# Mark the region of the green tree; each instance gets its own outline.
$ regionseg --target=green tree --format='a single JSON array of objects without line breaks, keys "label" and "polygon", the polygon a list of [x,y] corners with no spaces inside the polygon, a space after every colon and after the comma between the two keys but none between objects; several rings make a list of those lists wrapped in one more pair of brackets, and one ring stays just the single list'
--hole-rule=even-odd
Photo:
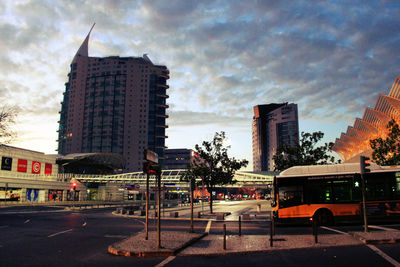
[{"label": "green tree", "polygon": [[382,137],[370,140],[370,145],[373,151],[372,156],[373,160],[379,165],[398,165],[400,161],[400,130],[399,126],[394,119],[389,121],[387,126],[388,134],[386,138],[382,138]]},{"label": "green tree", "polygon": [[[274,162],[275,166],[275,171],[282,171],[288,168],[293,166],[310,165],[314,165],[331,164],[336,163],[335,157],[329,154],[332,150],[333,143],[326,143],[322,146],[318,146],[318,144],[325,134],[319,131],[318,132],[308,133],[302,132],[300,142],[296,146],[292,146],[288,145],[278,146],[276,153],[273,157]],[[339,159],[338,163],[342,162]]]},{"label": "green tree", "polygon": [[15,119],[18,113],[16,107],[11,107],[5,106],[1,108],[0,113],[0,144],[6,144],[10,142],[16,137],[16,133],[11,130],[11,125],[15,124]]},{"label": "green tree", "polygon": [[210,195],[210,212],[213,213],[213,202],[212,193],[217,185],[233,184],[237,181],[233,179],[236,171],[243,167],[247,167],[248,161],[246,160],[238,160],[234,158],[230,158],[228,155],[228,149],[231,147],[224,144],[226,140],[225,132],[215,133],[213,141],[203,141],[200,147],[197,143],[195,146],[195,152],[198,158],[199,159],[191,163],[186,172],[180,179],[187,181],[192,178],[200,178],[203,180],[197,184],[204,183]]}]

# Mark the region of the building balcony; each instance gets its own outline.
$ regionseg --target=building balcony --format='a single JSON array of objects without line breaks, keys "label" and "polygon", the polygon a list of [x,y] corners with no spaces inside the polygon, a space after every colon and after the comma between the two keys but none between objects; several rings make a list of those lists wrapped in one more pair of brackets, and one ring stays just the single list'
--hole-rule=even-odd
[{"label": "building balcony", "polygon": [[163,104],[155,104],[156,107],[169,108],[169,105]]},{"label": "building balcony", "polygon": [[168,115],[156,114],[156,117],[165,118],[169,118],[169,116]]},{"label": "building balcony", "polygon": [[167,125],[157,125],[154,127],[161,128],[168,128],[170,127],[166,124]]},{"label": "building balcony", "polygon": [[156,94],[157,97],[168,98],[169,98],[169,95],[165,94]]},{"label": "building balcony", "polygon": [[168,89],[169,87],[169,85],[165,84],[157,84],[158,87],[160,87]]},{"label": "building balcony", "polygon": [[168,74],[164,73],[160,74],[159,76],[166,79],[170,79],[170,76]]}]

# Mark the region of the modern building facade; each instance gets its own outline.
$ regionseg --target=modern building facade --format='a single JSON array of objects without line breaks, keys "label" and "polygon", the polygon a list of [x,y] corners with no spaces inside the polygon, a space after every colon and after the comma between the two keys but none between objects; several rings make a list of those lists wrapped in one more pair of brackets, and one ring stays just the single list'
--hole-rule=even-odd
[{"label": "modern building facade", "polygon": [[299,140],[298,117],[297,105],[292,103],[291,104],[285,103],[260,105],[254,106],[254,115],[252,125],[253,162],[253,171],[274,171],[274,166],[273,157],[277,150],[278,146],[287,145],[294,146],[298,144]]},{"label": "modern building facade", "polygon": [[65,201],[72,201],[75,193],[75,200],[83,199],[86,189],[83,184],[77,182],[77,187],[75,191],[71,192],[71,187],[70,180],[65,180],[60,177],[58,171],[58,165],[56,162],[56,155],[47,155],[41,152],[34,151],[5,145],[0,145],[1,164],[0,173],[0,201],[9,202],[32,202]]},{"label": "modern building facade", "polygon": [[388,95],[379,94],[374,108],[366,108],[362,118],[356,118],[353,126],[348,126],[346,133],[341,133],[340,138],[337,138],[333,147],[332,150],[338,153],[342,158],[344,162],[359,162],[359,156],[362,155],[371,156],[372,152],[369,141],[380,137],[385,138],[387,135],[387,128],[388,122],[392,119],[398,122],[400,121],[400,76],[397,76]]},{"label": "modern building facade", "polygon": [[104,57],[88,57],[88,45],[91,29],[72,61],[68,81],[65,85],[65,90],[60,113],[58,145],[58,153],[64,155],[75,153],[117,153],[123,156],[126,163],[124,172],[140,171],[142,168],[143,154],[146,148],[158,153],[161,164],[164,158],[165,141],[167,137],[165,132],[167,127],[166,120],[168,116],[166,112],[168,105],[166,104],[169,75],[169,71],[166,66],[156,65],[145,55],[141,57],[120,57],[116,56]]},{"label": "modern building facade", "polygon": [[180,169],[187,169],[188,165],[195,160],[194,153],[194,151],[190,149],[166,149],[165,152],[165,159],[163,169],[167,170]]}]

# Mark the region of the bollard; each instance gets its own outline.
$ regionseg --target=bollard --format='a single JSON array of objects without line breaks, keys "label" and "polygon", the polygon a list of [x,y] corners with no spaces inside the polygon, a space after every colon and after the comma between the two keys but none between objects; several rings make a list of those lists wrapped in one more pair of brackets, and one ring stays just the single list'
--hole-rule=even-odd
[{"label": "bollard", "polygon": [[318,243],[318,228],[317,221],[315,220],[312,221],[313,223],[312,222],[313,226],[313,231],[314,239],[315,243]]},{"label": "bollard", "polygon": [[223,227],[223,249],[226,250],[226,224],[224,224]]},{"label": "bollard", "polygon": [[239,216],[239,236],[241,236],[241,216]]},{"label": "bollard", "polygon": [[270,247],[273,247],[273,221],[271,221],[270,224]]},{"label": "bollard", "polygon": [[272,234],[274,237],[275,233],[275,222],[273,217],[271,221],[272,225]]}]

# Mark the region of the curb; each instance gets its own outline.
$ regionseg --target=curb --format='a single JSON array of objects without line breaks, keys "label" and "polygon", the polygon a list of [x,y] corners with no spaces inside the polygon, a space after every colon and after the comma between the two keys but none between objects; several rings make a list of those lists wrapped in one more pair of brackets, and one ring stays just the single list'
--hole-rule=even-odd
[{"label": "curb", "polygon": [[116,256],[135,257],[167,257],[172,256],[174,255],[174,251],[170,250],[166,251],[158,251],[138,252],[134,252],[121,250],[115,249],[111,244],[108,248],[108,252],[111,254],[118,255]]},{"label": "curb", "polygon": [[360,239],[363,243],[367,245],[368,244],[374,245],[375,243],[376,245],[383,244],[391,244],[400,243],[400,239],[388,239],[376,240],[372,240],[364,239],[360,238]]},{"label": "curb", "polygon": [[355,238],[360,240],[363,244],[368,245],[374,245],[387,244],[391,244],[400,243],[400,238],[388,239],[366,239],[359,235],[355,233],[354,233],[351,235]]},{"label": "curb", "polygon": [[108,252],[111,254],[119,256],[132,257],[166,257],[173,256],[177,254],[181,251],[208,235],[208,233],[204,233],[198,237],[192,239],[185,243],[180,247],[174,250],[156,251],[147,251],[139,252],[141,251],[136,252],[121,250],[119,250],[115,248],[111,245],[108,246]]},{"label": "curb", "polygon": [[[238,220],[218,220],[214,218],[195,218],[194,216],[193,220],[196,221],[206,221],[225,222],[238,222]],[[116,216],[139,219],[145,219],[145,216],[135,215],[122,214],[115,212],[117,211],[112,211],[111,213]],[[177,217],[179,218],[173,217],[163,217],[160,219],[165,220],[183,221],[187,221],[192,219],[189,217]],[[259,216],[259,218],[247,220],[242,220],[242,222],[264,222],[269,220],[266,218],[262,218],[262,216]],[[149,219],[155,219],[158,217],[150,216],[149,215]]]}]

